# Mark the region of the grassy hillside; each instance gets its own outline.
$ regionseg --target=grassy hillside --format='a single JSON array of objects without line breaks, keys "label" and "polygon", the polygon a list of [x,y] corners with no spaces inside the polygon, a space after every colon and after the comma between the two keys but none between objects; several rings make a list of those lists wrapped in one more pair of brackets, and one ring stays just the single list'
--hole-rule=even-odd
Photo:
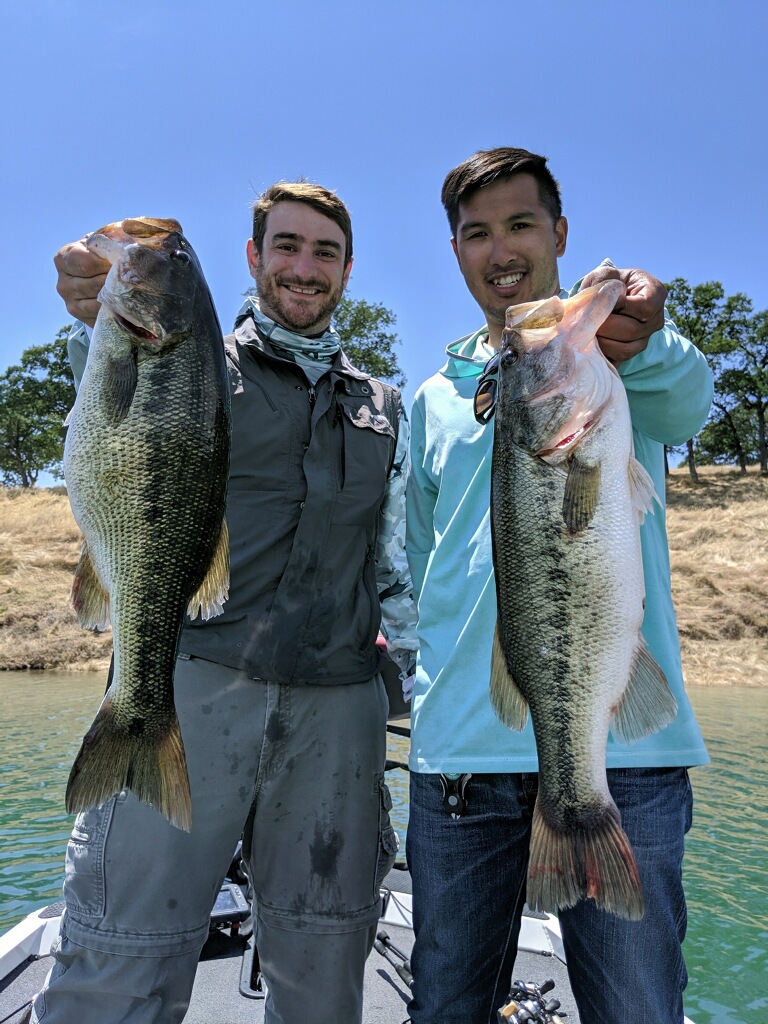
[{"label": "grassy hillside", "polygon": [[[668,524],[674,593],[682,644],[685,675],[689,684],[768,685],[768,481],[752,470],[744,479],[731,469],[711,467],[700,470],[701,484],[693,486],[685,469],[673,471],[668,483]],[[65,494],[47,490],[26,492],[0,488],[0,670],[29,668],[73,670],[104,669],[111,651],[111,633],[96,635],[81,629],[68,605],[68,594],[79,553],[80,537]]]},{"label": "grassy hillside", "polygon": [[673,591],[681,640],[684,673],[688,684],[768,685],[768,480],[753,469],[743,478],[735,470],[723,467],[707,467],[699,471],[701,484],[693,485],[686,469],[673,471],[668,483],[668,525]]},{"label": "grassy hillside", "polygon": [[0,669],[70,669],[76,671],[105,668],[111,654],[111,633],[96,635],[81,628],[68,604],[69,592],[80,549],[80,534],[72,516],[66,494],[47,489],[30,491],[0,488]]}]

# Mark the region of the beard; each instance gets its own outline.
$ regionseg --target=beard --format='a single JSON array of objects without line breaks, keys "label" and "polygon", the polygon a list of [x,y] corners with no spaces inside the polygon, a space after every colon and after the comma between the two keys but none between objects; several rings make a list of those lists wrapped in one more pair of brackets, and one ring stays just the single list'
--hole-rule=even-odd
[{"label": "beard", "polygon": [[[321,333],[330,325],[331,318],[341,299],[343,286],[329,289],[327,284],[315,279],[303,280],[282,278],[279,285],[276,278],[266,273],[261,264],[257,266],[255,276],[261,311],[284,327],[299,334],[306,335]],[[320,289],[320,295],[305,303],[299,297],[289,306],[281,285],[292,284],[306,288],[311,287]],[[323,299],[320,305],[316,304],[317,298]]]}]

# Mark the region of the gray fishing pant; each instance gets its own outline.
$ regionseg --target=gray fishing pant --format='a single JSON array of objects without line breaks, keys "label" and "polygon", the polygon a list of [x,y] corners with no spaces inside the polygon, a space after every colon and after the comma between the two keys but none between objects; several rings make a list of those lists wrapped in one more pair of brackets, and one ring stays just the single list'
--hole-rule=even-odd
[{"label": "gray fishing pant", "polygon": [[54,951],[56,961],[34,1005],[31,1020],[54,1024],[175,1024],[185,1018],[200,951],[208,934],[211,909],[243,831],[254,895],[254,931],[268,992],[265,1008],[266,1024],[357,1024],[361,1021],[364,963],[374,941],[380,906],[378,885],[393,862],[397,841],[388,818],[389,796],[384,780],[387,700],[381,677],[355,685],[288,687],[249,678],[242,673],[201,659],[178,660],[175,687],[192,793],[192,831],[188,834],[172,826],[157,812],[124,792],[100,808],[78,815],[67,850],[64,891],[67,907]]}]

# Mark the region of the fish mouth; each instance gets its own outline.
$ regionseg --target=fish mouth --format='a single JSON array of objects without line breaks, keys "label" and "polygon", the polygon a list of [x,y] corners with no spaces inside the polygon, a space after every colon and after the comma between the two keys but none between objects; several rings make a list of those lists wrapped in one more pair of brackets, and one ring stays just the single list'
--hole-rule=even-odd
[{"label": "fish mouth", "polygon": [[593,426],[596,421],[593,417],[567,435],[557,440],[553,439],[548,446],[540,449],[536,451],[536,456],[546,462],[551,460],[555,456],[562,454],[567,454],[581,441],[584,436]]},{"label": "fish mouth", "polygon": [[115,320],[129,333],[140,341],[152,343],[156,343],[160,341],[159,337],[145,328],[138,325],[129,320],[124,316],[112,310],[112,314]]}]

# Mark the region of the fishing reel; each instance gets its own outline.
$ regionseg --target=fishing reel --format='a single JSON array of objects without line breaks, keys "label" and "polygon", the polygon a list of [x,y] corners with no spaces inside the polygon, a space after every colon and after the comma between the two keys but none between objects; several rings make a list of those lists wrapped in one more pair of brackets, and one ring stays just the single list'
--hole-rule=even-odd
[{"label": "fishing reel", "polygon": [[554,980],[548,978],[541,986],[514,980],[509,994],[507,1003],[497,1011],[497,1024],[562,1024],[562,1020],[567,1014],[558,1015],[556,1011],[561,1007],[558,999],[544,1000],[545,995],[553,989],[555,984]]}]

